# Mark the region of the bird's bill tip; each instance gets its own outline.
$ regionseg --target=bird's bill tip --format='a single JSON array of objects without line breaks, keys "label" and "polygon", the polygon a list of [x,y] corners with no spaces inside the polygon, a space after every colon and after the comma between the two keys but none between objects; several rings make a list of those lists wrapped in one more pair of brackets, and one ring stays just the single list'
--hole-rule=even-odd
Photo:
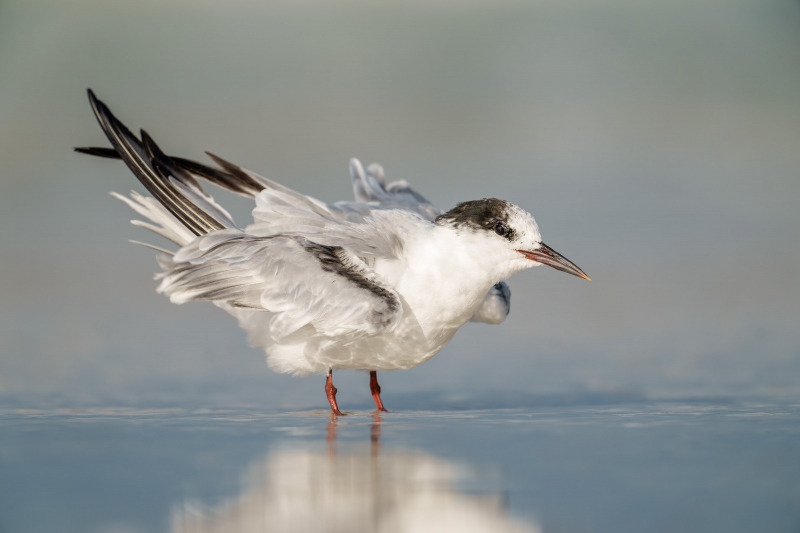
[{"label": "bird's bill tip", "polygon": [[528,259],[551,267],[563,272],[579,277],[591,282],[591,278],[582,271],[579,267],[557,252],[542,242],[540,248],[536,250],[516,250]]}]

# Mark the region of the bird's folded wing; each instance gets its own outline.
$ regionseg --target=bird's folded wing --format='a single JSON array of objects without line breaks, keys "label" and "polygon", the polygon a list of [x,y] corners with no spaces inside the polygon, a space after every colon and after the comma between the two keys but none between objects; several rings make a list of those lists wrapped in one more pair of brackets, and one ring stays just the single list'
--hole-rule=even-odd
[{"label": "bird's folded wing", "polygon": [[304,238],[283,236],[255,237],[236,230],[223,230],[199,238],[179,250],[173,257],[163,256],[159,257],[163,270],[159,291],[168,295],[173,302],[180,303],[195,300],[210,300],[272,313],[270,332],[273,339],[279,340],[306,326],[313,327],[313,334],[332,336],[356,333],[371,335],[394,328],[402,315],[402,305],[398,294],[353,253],[341,247],[321,245]]}]

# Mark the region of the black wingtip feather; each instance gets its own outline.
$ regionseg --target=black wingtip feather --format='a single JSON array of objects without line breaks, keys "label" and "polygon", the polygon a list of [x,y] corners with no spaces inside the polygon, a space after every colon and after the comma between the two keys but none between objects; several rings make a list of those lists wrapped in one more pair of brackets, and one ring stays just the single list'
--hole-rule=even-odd
[{"label": "black wingtip feather", "polygon": [[[143,185],[161,203],[182,223],[196,235],[202,235],[226,227],[185,197],[178,189],[170,183],[169,177],[174,166],[146,133],[143,134],[144,146],[111,112],[107,106],[96,97],[91,89],[87,89],[89,100],[98,122],[117,153]],[[180,180],[182,176],[174,176]]]},{"label": "black wingtip feather", "polygon": [[[194,161],[181,158],[174,158],[162,153],[165,158],[172,163],[171,168],[184,175],[176,177],[185,181],[190,181],[196,185],[196,181],[189,175],[187,179],[186,173],[194,174],[232,192],[245,196],[252,197],[262,190],[263,186],[256,182],[238,167],[215,156],[211,156],[224,170],[215,169]],[[115,125],[127,140],[138,148],[144,149],[137,138],[120,122],[114,116],[103,102],[98,99],[91,88],[87,88],[87,94],[91,105],[101,127],[116,148],[85,147],[76,147],[75,152],[107,158],[123,159],[151,193],[155,194],[140,176],[127,159],[120,154],[112,137],[113,133],[108,129]],[[150,145],[157,147],[150,137]],[[142,131],[143,138],[146,133]],[[163,202],[162,197],[158,199]]]},{"label": "black wingtip feather", "polygon": [[205,153],[218,165],[225,171],[234,177],[245,187],[251,191],[253,196],[254,196],[264,189],[264,186],[256,181],[252,178],[238,166],[210,152],[206,151]]},{"label": "black wingtip feather", "polygon": [[176,163],[178,166],[195,175],[203,178],[218,186],[237,194],[252,198],[257,192],[243,185],[240,180],[231,174],[219,169],[212,168],[197,162],[191,160],[175,157],[171,157],[172,161]]},{"label": "black wingtip feather", "polygon": [[112,148],[90,147],[75,147],[73,151],[80,153],[100,157],[112,159],[121,159],[120,155],[118,154],[116,150]]}]

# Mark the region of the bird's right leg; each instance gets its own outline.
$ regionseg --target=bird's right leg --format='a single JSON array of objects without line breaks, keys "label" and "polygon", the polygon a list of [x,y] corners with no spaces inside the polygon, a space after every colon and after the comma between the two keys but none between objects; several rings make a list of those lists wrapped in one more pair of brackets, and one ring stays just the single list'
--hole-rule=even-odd
[{"label": "bird's right leg", "polygon": [[328,375],[326,380],[325,389],[326,394],[332,411],[334,415],[345,416],[340,410],[336,398],[337,388],[333,385],[332,376],[332,369],[329,369]]},{"label": "bird's right leg", "polygon": [[370,389],[378,411],[389,412],[384,406],[380,396],[381,390],[380,386],[377,379],[377,371],[370,371]]}]

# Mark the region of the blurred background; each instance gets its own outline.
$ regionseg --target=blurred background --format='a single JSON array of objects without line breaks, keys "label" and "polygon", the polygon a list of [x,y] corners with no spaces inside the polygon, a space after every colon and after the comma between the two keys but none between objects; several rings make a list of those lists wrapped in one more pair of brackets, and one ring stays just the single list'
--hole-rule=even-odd
[{"label": "blurred background", "polygon": [[[107,193],[142,189],[122,163],[73,154],[73,146],[108,145],[85,99],[90,86],[133,131],[143,126],[168,153],[204,161],[204,149],[327,202],[351,198],[347,159],[382,162],[390,179],[406,179],[443,209],[468,199],[499,196],[532,211],[546,241],[589,273],[591,284],[543,267],[512,278],[512,313],[500,327],[468,323],[437,357],[416,369],[380,376],[389,408],[492,407],[680,399],[797,398],[800,388],[800,245],[800,3],[794,0],[592,1],[581,0],[501,1],[313,2],[199,1],[0,0],[0,403],[6,407],[167,406],[257,406],[264,409],[326,408],[322,376],[299,379],[269,372],[261,352],[248,346],[234,320],[209,304],[175,306],[154,291],[155,254],[126,240],[159,240],[127,223],[135,214]],[[336,377],[342,406],[370,406],[366,374],[340,371]],[[212,191],[242,225],[249,221],[249,202],[220,191]]]}]

